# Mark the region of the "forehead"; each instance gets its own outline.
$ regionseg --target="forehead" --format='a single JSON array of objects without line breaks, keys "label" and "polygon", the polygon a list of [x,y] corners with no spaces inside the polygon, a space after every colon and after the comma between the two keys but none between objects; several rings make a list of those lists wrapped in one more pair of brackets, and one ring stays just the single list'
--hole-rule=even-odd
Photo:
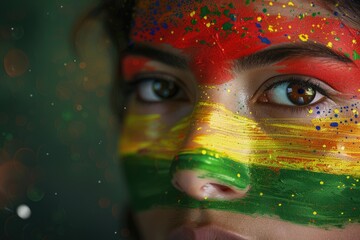
[{"label": "forehead", "polygon": [[[245,15],[257,12],[262,12],[268,14],[276,14],[280,13],[289,16],[294,16],[303,13],[304,15],[316,13],[317,15],[321,11],[327,14],[328,6],[324,5],[324,1],[314,0],[315,1],[303,0],[277,0],[273,1],[267,0],[196,0],[170,1],[163,1],[139,0],[136,5],[138,13],[144,14],[143,17],[147,15],[152,15],[152,17],[170,18],[176,16],[181,18],[183,14],[198,10],[205,16],[209,14],[214,14],[218,16],[223,15],[221,14],[228,15],[233,10],[241,10],[241,13]],[[142,10],[146,10],[143,13]]]},{"label": "forehead", "polygon": [[[279,0],[275,1],[253,0],[209,0],[177,1],[162,1],[140,0],[136,6],[131,36],[132,41],[136,43],[140,42],[159,47],[167,51],[171,49],[179,50],[191,60],[193,71],[199,73],[197,78],[214,79],[227,75],[227,70],[232,67],[229,63],[267,48],[286,44],[311,43],[320,44],[347,56],[352,56],[359,51],[358,43],[359,37],[356,30],[344,25],[338,17],[329,7],[324,5],[324,1],[293,1]],[[210,75],[205,77],[204,72]]]},{"label": "forehead", "polygon": [[[279,21],[283,17],[289,18],[289,17],[302,19],[307,16],[318,17],[330,17],[335,15],[324,6],[323,1],[293,0],[294,1],[282,0],[271,1],[261,0],[200,0],[166,1],[139,0],[136,5],[135,13],[135,17],[137,24],[145,29],[151,29],[153,34],[162,29],[165,29],[170,26],[175,27],[182,27],[186,24],[188,24],[187,20],[191,20],[190,25],[186,25],[186,30],[189,31],[196,29],[199,18],[206,20],[205,27],[220,27],[226,30],[230,29],[233,22],[249,21],[254,20],[254,17],[266,16],[269,17],[276,17]],[[227,20],[228,24],[224,26],[219,26],[218,21],[223,22],[220,20]]]},{"label": "forehead", "polygon": [[180,49],[204,45],[208,46],[217,45],[220,49],[227,49],[219,44],[225,42],[235,42],[242,45],[246,48],[261,48],[280,43],[301,41],[305,42],[309,40],[323,43],[332,47],[341,44],[340,50],[347,46],[351,46],[351,42],[347,42],[348,38],[354,35],[338,18],[336,12],[330,11],[328,7],[324,5],[322,1],[291,1],[281,0],[275,1],[253,0],[240,0],[235,1],[219,0],[161,1],[139,0],[135,9],[134,23],[132,29],[131,36],[134,41],[138,41],[165,44],[169,44],[174,47]]}]

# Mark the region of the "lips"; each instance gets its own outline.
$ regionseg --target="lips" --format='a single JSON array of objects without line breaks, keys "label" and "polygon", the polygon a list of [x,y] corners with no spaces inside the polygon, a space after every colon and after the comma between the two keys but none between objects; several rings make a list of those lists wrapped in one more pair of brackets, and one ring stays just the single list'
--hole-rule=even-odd
[{"label": "lips", "polygon": [[168,240],[223,240],[247,240],[244,237],[237,234],[213,225],[208,225],[210,226],[205,226],[197,228],[187,227],[189,226],[183,226],[174,230],[169,236]]}]

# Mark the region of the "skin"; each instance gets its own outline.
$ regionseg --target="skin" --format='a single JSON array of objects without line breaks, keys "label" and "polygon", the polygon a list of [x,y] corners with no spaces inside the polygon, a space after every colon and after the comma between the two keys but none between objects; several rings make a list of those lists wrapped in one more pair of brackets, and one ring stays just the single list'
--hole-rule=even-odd
[{"label": "skin", "polygon": [[[218,226],[250,239],[355,239],[360,235],[359,213],[360,193],[358,188],[360,165],[357,161],[360,154],[358,147],[357,103],[359,64],[357,54],[360,50],[357,44],[360,40],[354,29],[339,19],[319,1],[233,1],[196,1],[179,6],[169,3],[163,5],[144,0],[139,2],[136,8],[131,38],[134,48],[122,57],[122,75],[129,90],[120,142],[120,153],[130,187],[137,222],[143,239],[166,239],[171,231],[183,225],[195,228],[206,225]],[[255,64],[245,60],[247,56],[286,46],[298,46],[295,51],[309,47],[310,42],[332,50],[334,54],[312,54],[313,49],[300,56],[296,55],[262,64]],[[316,97],[307,104],[295,105],[290,102],[286,90],[290,83],[299,83],[305,89],[316,91]],[[175,83],[178,93],[168,98],[159,98],[154,91],[153,79],[168,83]],[[142,48],[150,48],[176,56],[173,61],[162,61],[157,55],[145,54]],[[174,64],[180,57],[180,64]]]}]

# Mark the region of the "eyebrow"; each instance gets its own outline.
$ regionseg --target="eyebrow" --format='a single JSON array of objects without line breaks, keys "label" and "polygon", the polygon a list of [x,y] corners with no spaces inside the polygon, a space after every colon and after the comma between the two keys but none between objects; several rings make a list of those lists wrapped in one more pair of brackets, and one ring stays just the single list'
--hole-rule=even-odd
[{"label": "eyebrow", "polygon": [[134,44],[125,49],[122,53],[122,58],[123,58],[129,55],[142,56],[152,59],[173,67],[181,69],[187,69],[188,67],[188,60],[184,57],[186,56],[180,56],[176,54],[172,53],[152,47],[147,45],[139,44]]},{"label": "eyebrow", "polygon": [[265,66],[273,64],[287,59],[296,58],[310,57],[317,58],[322,58],[331,60],[347,64],[350,63],[354,63],[351,59],[344,54],[333,50],[330,48],[321,44],[315,43],[294,43],[292,44],[288,44],[276,46],[263,50],[241,58],[235,61],[235,66],[239,68],[238,70],[242,70]]},{"label": "eyebrow", "polygon": [[[355,63],[348,57],[342,53],[334,50],[324,45],[317,43],[305,43],[284,44],[268,48],[257,52],[247,56],[245,56],[235,60],[235,66],[239,72],[248,69],[270,65],[287,59],[308,57],[329,59],[338,62],[347,64],[350,63]],[[147,57],[173,67],[181,69],[188,69],[188,58],[150,46],[137,43],[126,48],[122,53],[122,57],[129,55],[142,56]]]}]

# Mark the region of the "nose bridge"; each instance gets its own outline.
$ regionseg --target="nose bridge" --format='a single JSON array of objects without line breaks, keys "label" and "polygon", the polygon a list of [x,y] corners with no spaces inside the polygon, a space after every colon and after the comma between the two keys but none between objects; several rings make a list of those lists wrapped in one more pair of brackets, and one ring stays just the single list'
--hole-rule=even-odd
[{"label": "nose bridge", "polygon": [[227,155],[231,158],[241,158],[242,162],[245,162],[244,158],[252,148],[253,142],[251,141],[260,129],[255,121],[245,117],[236,114],[229,110],[223,104],[208,102],[199,102],[194,108],[194,110],[188,120],[190,122],[189,126],[184,134],[183,142],[180,149],[178,151],[179,154],[192,152],[191,153],[203,154],[203,151],[209,150],[220,155]]},{"label": "nose bridge", "polygon": [[181,148],[178,153],[187,152],[195,149],[208,148],[198,140],[202,137],[212,132],[211,128],[210,115],[212,114],[210,109],[208,108],[206,103],[200,102],[195,106],[193,111],[189,119],[190,124],[185,134],[184,140]]}]

